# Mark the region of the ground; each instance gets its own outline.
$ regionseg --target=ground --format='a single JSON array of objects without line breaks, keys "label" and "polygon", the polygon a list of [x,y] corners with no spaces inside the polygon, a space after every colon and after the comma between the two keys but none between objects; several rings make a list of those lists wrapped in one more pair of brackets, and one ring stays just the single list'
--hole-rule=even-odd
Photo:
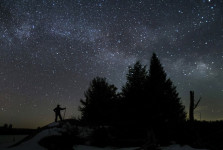
[{"label": "ground", "polygon": [[[47,150],[47,149],[39,145],[39,141],[45,137],[55,135],[59,135],[62,133],[60,132],[66,130],[63,128],[67,127],[65,128],[69,127],[69,124],[65,124],[65,126],[60,126],[59,123],[54,123],[50,124],[44,128],[37,134],[33,137],[26,141],[25,141],[18,145],[14,147],[10,148],[7,147],[15,143],[11,142],[13,143],[1,143],[0,145],[0,149],[3,150],[31,150],[29,149],[36,150]],[[134,150],[141,149],[138,147],[124,148],[120,148],[108,147],[102,148],[84,145],[77,145],[72,148],[75,150]],[[181,146],[176,144],[175,145],[171,145],[167,147],[160,147],[161,150],[198,150],[186,145],[185,146]],[[85,136],[86,133],[83,133],[82,136]]]}]

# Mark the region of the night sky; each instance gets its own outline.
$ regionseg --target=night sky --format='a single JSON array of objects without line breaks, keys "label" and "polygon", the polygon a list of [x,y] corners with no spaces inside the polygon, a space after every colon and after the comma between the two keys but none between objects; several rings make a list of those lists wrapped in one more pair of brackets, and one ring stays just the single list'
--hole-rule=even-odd
[{"label": "night sky", "polygon": [[91,80],[97,76],[106,77],[109,83],[114,84],[120,89],[125,83],[128,66],[132,65],[138,60],[145,65],[149,66],[150,58],[153,52],[157,54],[167,74],[177,87],[181,99],[187,110],[189,102],[189,91],[194,89],[196,101],[202,97],[199,107],[195,112],[195,117],[207,120],[218,120],[223,119],[223,0],[218,0],[104,0],[0,0],[0,126],[6,123],[11,124],[15,127],[24,127],[35,128],[54,121],[54,109],[58,103],[63,107],[67,107],[66,117],[76,117],[80,115],[78,108],[80,98],[84,98],[84,92],[88,87]]}]

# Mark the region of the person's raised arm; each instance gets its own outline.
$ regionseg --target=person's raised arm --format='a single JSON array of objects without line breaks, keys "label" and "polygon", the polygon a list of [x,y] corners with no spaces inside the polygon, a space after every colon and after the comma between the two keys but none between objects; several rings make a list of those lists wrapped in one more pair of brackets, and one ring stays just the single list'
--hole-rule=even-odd
[{"label": "person's raised arm", "polygon": [[65,106],[64,108],[60,108],[60,110],[65,110],[66,108]]}]

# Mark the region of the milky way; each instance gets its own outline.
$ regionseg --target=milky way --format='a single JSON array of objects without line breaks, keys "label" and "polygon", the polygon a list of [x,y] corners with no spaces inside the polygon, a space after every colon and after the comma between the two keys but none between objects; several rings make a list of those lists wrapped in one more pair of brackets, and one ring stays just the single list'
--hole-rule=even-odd
[{"label": "milky way", "polygon": [[189,106],[189,91],[194,89],[196,99],[202,98],[199,108],[195,111],[195,116],[200,119],[212,120],[223,119],[223,13],[223,0],[149,0],[145,1],[123,0],[43,0],[1,0],[0,5],[0,124],[11,123],[16,127],[26,127],[35,128],[46,124],[54,120],[53,108],[58,104],[67,108],[66,117],[75,117],[79,115],[78,108],[80,98],[84,98],[84,92],[88,87],[91,80],[97,76],[106,77],[109,83],[115,84],[120,90],[126,80],[125,76],[129,65],[133,65],[138,60],[148,66],[152,52],[157,53],[168,75],[176,86],[184,105]]}]

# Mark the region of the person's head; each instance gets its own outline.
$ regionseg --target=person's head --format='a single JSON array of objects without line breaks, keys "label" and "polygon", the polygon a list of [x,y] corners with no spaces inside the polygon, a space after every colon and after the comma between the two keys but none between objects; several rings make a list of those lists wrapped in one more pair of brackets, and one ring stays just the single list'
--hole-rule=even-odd
[{"label": "person's head", "polygon": [[59,103],[57,106],[58,107],[60,107]]}]

